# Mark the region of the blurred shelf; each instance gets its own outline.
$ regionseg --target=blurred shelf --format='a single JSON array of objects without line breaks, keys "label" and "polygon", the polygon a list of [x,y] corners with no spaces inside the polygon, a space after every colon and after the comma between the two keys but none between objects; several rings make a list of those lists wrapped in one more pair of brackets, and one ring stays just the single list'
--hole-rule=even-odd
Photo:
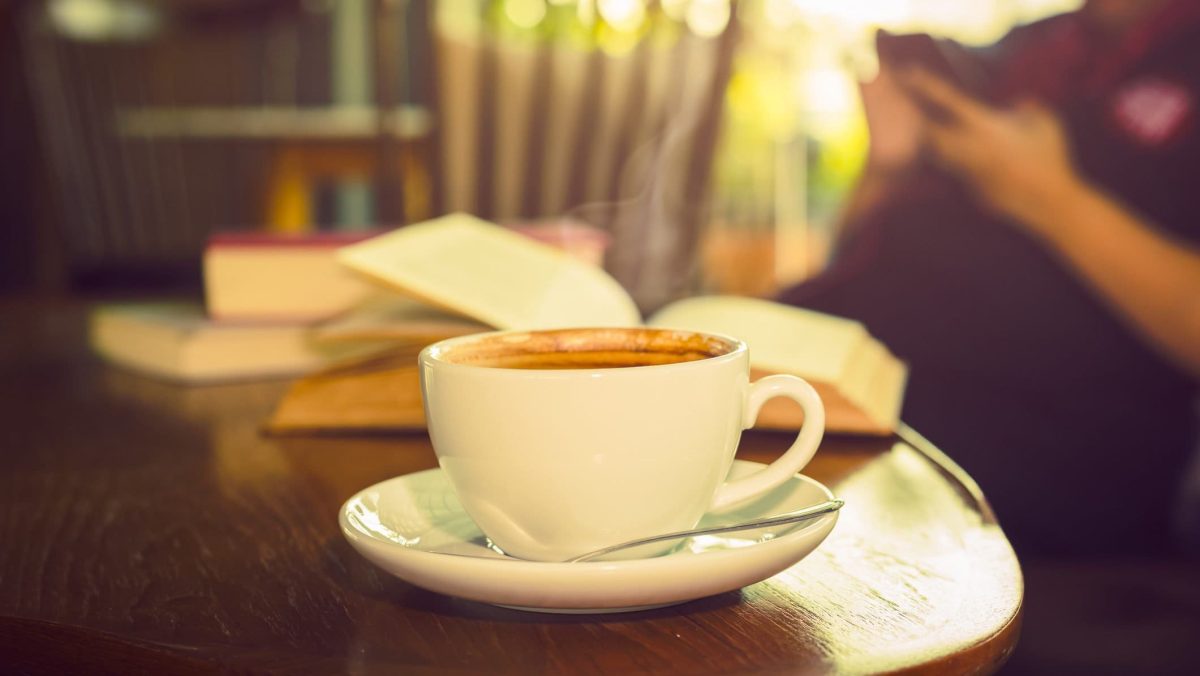
[{"label": "blurred shelf", "polygon": [[315,141],[365,141],[388,137],[399,140],[415,140],[429,137],[433,128],[433,116],[427,108],[420,106],[401,106],[382,113],[373,106],[299,107],[187,107],[126,108],[116,111],[117,131],[122,137],[148,139],[171,138],[202,140],[284,141],[289,140]]}]

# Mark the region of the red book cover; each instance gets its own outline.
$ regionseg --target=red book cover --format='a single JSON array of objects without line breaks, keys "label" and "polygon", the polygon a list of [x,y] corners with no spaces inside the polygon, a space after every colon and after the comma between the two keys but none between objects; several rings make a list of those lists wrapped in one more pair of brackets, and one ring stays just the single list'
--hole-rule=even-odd
[{"label": "red book cover", "polygon": [[254,231],[227,231],[214,233],[208,238],[207,248],[265,248],[270,247],[301,248],[336,248],[360,242],[390,231],[389,228],[378,229],[343,231],[321,231],[297,234]]}]

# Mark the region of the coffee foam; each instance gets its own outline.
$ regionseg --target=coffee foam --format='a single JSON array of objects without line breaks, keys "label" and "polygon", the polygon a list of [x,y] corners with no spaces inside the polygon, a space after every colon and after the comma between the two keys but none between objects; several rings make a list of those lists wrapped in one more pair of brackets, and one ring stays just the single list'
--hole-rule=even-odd
[{"label": "coffee foam", "polygon": [[719,337],[683,331],[641,328],[601,328],[597,329],[565,329],[495,335],[454,345],[441,352],[440,359],[450,363],[498,368],[531,369],[567,369],[618,368],[667,364],[701,360],[728,354],[737,348],[737,343]]}]

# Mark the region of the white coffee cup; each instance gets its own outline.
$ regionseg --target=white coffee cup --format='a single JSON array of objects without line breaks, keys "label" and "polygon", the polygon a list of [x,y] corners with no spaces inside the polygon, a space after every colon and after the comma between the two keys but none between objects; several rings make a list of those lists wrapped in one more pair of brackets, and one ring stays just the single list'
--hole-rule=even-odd
[{"label": "white coffee cup", "polygon": [[[705,513],[736,505],[780,485],[810,462],[824,433],[824,407],[811,385],[794,376],[774,375],[750,384],[748,350],[743,342],[727,337],[693,332],[640,328],[601,328],[476,334],[443,341],[424,349],[418,359],[428,427],[438,459],[466,512],[497,547],[518,558],[552,562],[623,541],[694,527]],[[778,395],[792,398],[804,408],[805,422],[792,446],[772,464],[749,477],[725,482],[742,430],[751,427],[763,402]]]}]

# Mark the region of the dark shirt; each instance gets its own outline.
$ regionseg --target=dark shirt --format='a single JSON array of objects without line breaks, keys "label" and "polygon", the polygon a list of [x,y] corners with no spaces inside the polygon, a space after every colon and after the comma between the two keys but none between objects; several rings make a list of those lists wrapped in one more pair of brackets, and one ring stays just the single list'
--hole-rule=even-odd
[{"label": "dark shirt", "polygon": [[[978,480],[1019,552],[1055,553],[1144,552],[1168,547],[1171,504],[1193,443],[1195,383],[1148,345],[1066,267],[1019,226],[987,212],[951,177],[927,169],[913,176],[904,189],[857,224],[826,275],[783,293],[783,301],[860,320],[911,367],[903,419],[944,449]],[[1190,243],[1200,243],[1200,12],[1192,11],[1199,3],[1172,4],[1164,13],[1116,47],[1090,39],[1078,15],[1067,15],[1019,29],[983,55],[997,75],[993,98],[1011,101],[1030,94],[1055,107],[1066,125],[1078,171],[1171,236]]]}]

